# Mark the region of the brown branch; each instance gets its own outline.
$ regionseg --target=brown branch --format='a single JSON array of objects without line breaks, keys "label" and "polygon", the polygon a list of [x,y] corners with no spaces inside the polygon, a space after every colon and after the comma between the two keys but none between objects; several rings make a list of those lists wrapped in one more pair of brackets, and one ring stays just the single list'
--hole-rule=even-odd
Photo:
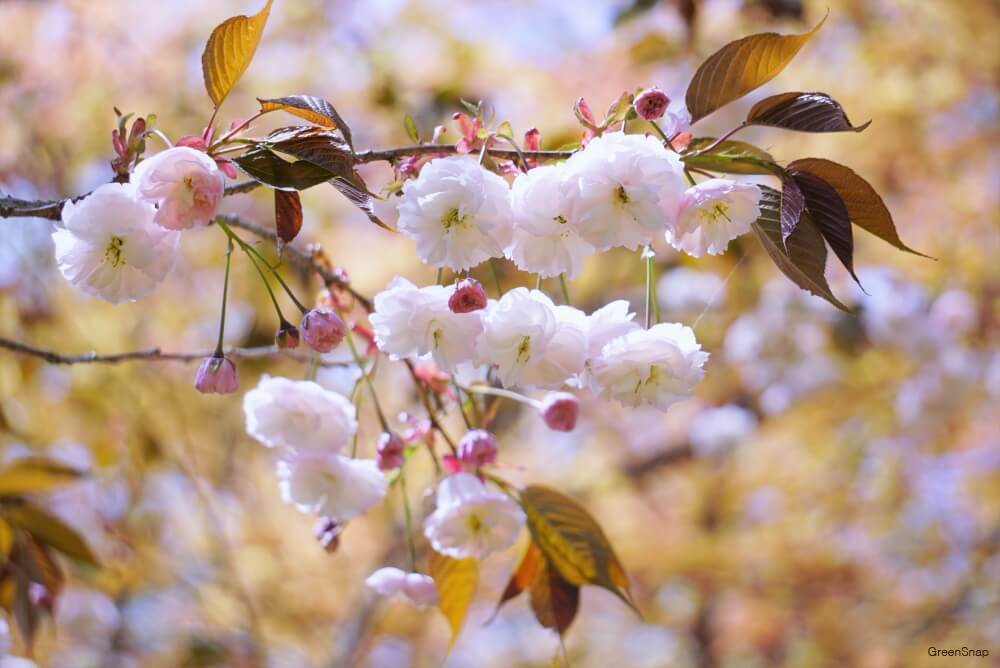
[{"label": "brown branch", "polygon": [[[0,337],[0,349],[6,349],[18,354],[40,358],[49,363],[65,365],[98,363],[113,364],[135,360],[189,362],[199,361],[214,354],[212,350],[193,352],[164,352],[157,348],[102,355],[92,351],[84,354],[68,355],[36,347],[16,341]],[[278,355],[301,362],[308,362],[312,357],[309,353],[279,350],[275,345],[254,347],[225,349],[225,354],[231,358],[246,359],[268,357]],[[327,362],[319,361],[320,366],[343,366],[345,362]]]}]

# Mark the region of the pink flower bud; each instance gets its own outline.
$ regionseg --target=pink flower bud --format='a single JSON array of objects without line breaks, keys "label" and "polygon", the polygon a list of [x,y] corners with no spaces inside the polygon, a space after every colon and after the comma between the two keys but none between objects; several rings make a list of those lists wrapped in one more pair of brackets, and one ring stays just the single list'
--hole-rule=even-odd
[{"label": "pink flower bud", "polygon": [[546,396],[540,408],[540,412],[547,426],[552,430],[567,432],[574,430],[579,414],[579,401],[574,395],[562,392],[554,392]]},{"label": "pink flower bud", "polygon": [[340,344],[346,333],[346,326],[342,319],[333,311],[325,308],[316,308],[307,312],[303,317],[300,324],[300,329],[305,342],[313,349],[322,353],[329,352]]},{"label": "pink flower bud", "polygon": [[650,121],[662,118],[668,107],[671,99],[661,90],[657,88],[650,88],[641,92],[634,100],[634,108],[638,116],[643,119]]},{"label": "pink flower bud", "polygon": [[230,360],[221,356],[213,356],[204,359],[196,375],[194,385],[195,389],[202,393],[209,393],[228,394],[236,391],[239,386],[238,373],[235,364]]},{"label": "pink flower bud", "polygon": [[524,149],[530,151],[535,151],[540,149],[540,131],[536,128],[532,128],[524,133]]},{"label": "pink flower bud", "polygon": [[453,292],[448,301],[448,306],[453,313],[461,314],[473,312],[485,308],[487,304],[487,295],[482,285],[474,279],[470,278],[466,278],[457,283]]},{"label": "pink flower bud", "polygon": [[334,552],[339,546],[339,539],[344,527],[338,524],[329,517],[320,517],[313,530],[316,540],[324,550],[330,553]]},{"label": "pink flower bud", "polygon": [[498,446],[495,438],[490,432],[480,429],[468,431],[462,438],[458,447],[458,458],[465,466],[474,469],[493,463],[497,459]]},{"label": "pink flower bud", "polygon": [[379,470],[385,471],[400,468],[403,464],[405,460],[404,455],[404,450],[405,446],[403,441],[398,435],[389,432],[385,432],[379,437],[376,454],[376,462]]},{"label": "pink flower bud", "polygon": [[419,607],[434,605],[438,603],[439,597],[435,582],[431,577],[418,573],[407,573],[403,582],[402,592],[413,604]]},{"label": "pink flower bud", "polygon": [[293,349],[298,347],[300,342],[300,337],[299,330],[293,325],[284,320],[280,325],[275,337],[275,341],[278,348],[283,349]]}]

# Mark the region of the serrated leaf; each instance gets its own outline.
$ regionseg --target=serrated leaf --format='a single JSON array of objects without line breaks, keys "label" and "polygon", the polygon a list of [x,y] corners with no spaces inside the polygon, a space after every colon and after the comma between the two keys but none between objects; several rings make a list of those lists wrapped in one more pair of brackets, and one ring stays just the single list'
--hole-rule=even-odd
[{"label": "serrated leaf", "polygon": [[794,283],[808,292],[825,299],[835,306],[845,311],[850,310],[834,296],[825,278],[825,270],[827,250],[822,236],[807,212],[803,213],[795,230],[783,244],[780,218],[781,192],[766,186],[760,186],[762,193],[760,204],[761,215],[753,225],[754,230],[766,251],[779,269]]},{"label": "serrated leaf", "polygon": [[755,34],[727,44],[711,56],[700,66],[689,84],[686,94],[687,107],[692,116],[692,123],[706,116],[725,105],[745,95],[775,77],[825,22],[825,18],[807,33],[796,35],[782,35],[775,33]]},{"label": "serrated leaf", "polygon": [[268,0],[262,10],[253,16],[240,15],[227,19],[213,30],[207,42],[202,55],[203,76],[206,89],[216,108],[220,106],[233,87],[248,67],[255,53],[268,18],[273,0]]},{"label": "serrated leaf", "polygon": [[97,559],[82,536],[58,518],[30,504],[21,504],[8,506],[3,509],[3,517],[14,526],[26,531],[36,540],[68,556],[93,566],[99,566]]},{"label": "serrated leaf", "polygon": [[279,256],[284,245],[291,242],[298,234],[301,229],[303,221],[303,214],[301,200],[297,191],[288,191],[275,189],[274,193],[276,234],[277,238],[277,251]]},{"label": "serrated leaf", "polygon": [[781,235],[783,245],[787,239],[794,231],[802,215],[805,205],[805,199],[801,190],[793,178],[785,178],[782,182],[780,213]]},{"label": "serrated leaf", "polygon": [[763,125],[804,132],[841,132],[846,131],[861,132],[870,125],[869,121],[860,126],[853,126],[841,105],[827,94],[819,92],[789,92],[768,97],[755,104],[748,113],[746,123],[750,125]]},{"label": "serrated leaf", "polygon": [[550,563],[569,584],[576,585],[593,584],[609,590],[637,612],[629,594],[624,570],[603,531],[596,521],[580,504],[558,491],[544,486],[532,485],[521,491],[520,498],[533,540]]},{"label": "serrated leaf", "polygon": [[866,180],[848,167],[829,160],[816,158],[807,158],[793,161],[788,167],[796,170],[813,174],[821,178],[835,189],[848,209],[851,220],[854,224],[899,249],[924,257],[930,257],[905,245],[899,237],[890,212],[877,192]]},{"label": "serrated leaf", "polygon": [[555,568],[551,567],[546,559],[541,559],[530,589],[530,604],[536,618],[542,626],[555,630],[560,636],[564,635],[576,616],[579,606],[580,588],[566,581]]},{"label": "serrated leaf", "polygon": [[15,461],[0,471],[0,496],[12,496],[44,492],[75,481],[82,477],[84,473],[57,461],[42,457],[25,457]]},{"label": "serrated leaf", "polygon": [[825,239],[838,258],[856,281],[858,280],[853,270],[853,234],[848,210],[835,189],[819,177],[808,172],[789,169],[788,172],[795,181],[804,196],[807,209]]},{"label": "serrated leaf", "polygon": [[334,177],[329,171],[303,160],[292,162],[283,159],[265,147],[257,146],[232,160],[251,178],[270,187],[285,190],[303,190],[324,183]]},{"label": "serrated leaf", "polygon": [[711,146],[717,139],[710,137],[693,138],[689,143],[685,153],[681,158],[686,166],[715,172],[738,174],[759,174],[774,175],[781,170],[768,152],[749,143],[736,140],[725,140],[705,153],[697,154],[697,152]]},{"label": "serrated leaf", "polygon": [[453,645],[461,630],[471,602],[478,586],[478,562],[474,559],[455,559],[431,550],[429,558],[429,573],[433,579],[437,588],[439,597],[439,607],[447,619],[451,629],[451,636],[449,646]]},{"label": "serrated leaf", "polygon": [[266,99],[257,98],[263,112],[281,110],[320,126],[340,130],[349,146],[353,149],[353,143],[349,127],[330,102],[318,97],[305,95],[295,95],[276,98]]},{"label": "serrated leaf", "polygon": [[413,118],[408,114],[404,114],[404,125],[408,138],[415,144],[419,144],[419,133]]}]

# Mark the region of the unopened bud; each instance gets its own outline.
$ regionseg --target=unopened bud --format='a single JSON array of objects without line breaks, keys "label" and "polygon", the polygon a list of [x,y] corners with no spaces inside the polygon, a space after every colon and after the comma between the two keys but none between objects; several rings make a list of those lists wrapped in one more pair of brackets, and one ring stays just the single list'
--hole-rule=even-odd
[{"label": "unopened bud", "polygon": [[298,347],[300,343],[300,337],[299,330],[293,325],[284,320],[280,325],[275,337],[275,341],[278,348],[283,349],[293,349]]},{"label": "unopened bud", "polygon": [[667,110],[671,99],[661,90],[657,88],[650,88],[641,92],[634,100],[634,108],[638,116],[643,119],[649,121],[655,120],[661,118]]},{"label": "unopened bud", "polygon": [[239,386],[238,373],[235,364],[227,358],[220,356],[213,356],[204,359],[198,370],[194,383],[195,389],[202,393],[212,393],[225,394],[235,392]]},{"label": "unopened bud", "polygon": [[300,327],[302,337],[309,346],[318,352],[326,353],[338,346],[345,336],[346,328],[342,319],[334,311],[324,308],[316,308],[307,312],[301,320]]},{"label": "unopened bud", "polygon": [[402,439],[396,434],[389,432],[384,432],[379,438],[376,453],[376,462],[379,470],[384,471],[400,468],[404,462],[404,451],[405,445]]},{"label": "unopened bud", "polygon": [[547,426],[552,430],[567,432],[574,430],[579,414],[579,399],[570,393],[558,392],[548,394],[540,408],[540,412]]},{"label": "unopened bud", "polygon": [[322,548],[327,552],[332,553],[338,549],[340,536],[343,531],[344,527],[328,517],[320,517],[314,527],[314,536]]},{"label": "unopened bud", "polygon": [[487,295],[482,285],[474,279],[470,278],[466,278],[458,282],[455,286],[454,291],[450,297],[448,303],[450,310],[454,313],[462,314],[476,311],[485,308],[487,304]]},{"label": "unopened bud", "polygon": [[490,432],[480,429],[468,431],[462,438],[458,447],[458,458],[465,466],[474,469],[491,464],[497,459],[498,446],[495,438]]}]

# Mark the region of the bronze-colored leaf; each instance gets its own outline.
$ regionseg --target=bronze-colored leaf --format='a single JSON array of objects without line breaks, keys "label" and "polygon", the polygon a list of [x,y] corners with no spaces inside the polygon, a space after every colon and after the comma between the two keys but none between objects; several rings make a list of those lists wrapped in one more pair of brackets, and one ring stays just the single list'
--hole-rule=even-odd
[{"label": "bronze-colored leaf", "polygon": [[14,581],[13,616],[25,644],[30,649],[33,645],[35,635],[40,619],[40,612],[31,599],[30,589],[31,583],[25,571],[21,570],[16,573]]},{"label": "bronze-colored leaf", "polygon": [[5,520],[0,517],[0,562],[6,559],[10,553],[14,543],[14,534],[11,525]]},{"label": "bronze-colored leaf", "polygon": [[558,491],[544,486],[532,485],[522,490],[520,498],[533,540],[550,563],[569,584],[576,585],[593,584],[608,589],[638,613],[628,591],[628,582],[624,570],[603,531],[590,514],[574,500]]},{"label": "bronze-colored leaf", "polygon": [[43,457],[24,457],[14,461],[0,471],[0,496],[12,496],[44,492],[75,481],[82,477],[84,473],[57,461]]},{"label": "bronze-colored leaf", "polygon": [[681,160],[689,167],[715,172],[739,174],[760,174],[773,175],[779,172],[780,168],[769,153],[749,143],[735,140],[725,140],[704,153],[697,153],[715,144],[716,139],[711,137],[699,137],[691,140]]},{"label": "bronze-colored leaf", "polygon": [[782,35],[774,33],[764,33],[749,36],[727,44],[711,56],[698,68],[687,89],[686,104],[694,122],[708,115],[719,108],[743,96],[776,76],[825,22],[825,18],[809,32],[799,35]]},{"label": "bronze-colored leaf", "polygon": [[451,629],[451,636],[449,646],[453,645],[461,630],[469,607],[478,586],[478,562],[474,559],[455,559],[431,550],[429,557],[429,573],[433,579],[437,588],[439,597],[439,607],[447,619]]},{"label": "bronze-colored leaf", "polygon": [[544,559],[536,544],[531,541],[509,581],[497,605],[494,617],[504,603],[514,598],[529,588],[534,580],[536,573]]},{"label": "bronze-colored leaf", "polygon": [[291,242],[298,234],[301,229],[303,221],[303,214],[301,200],[297,191],[288,191],[276,189],[274,193],[276,234],[277,238],[277,251],[279,256],[284,245]]},{"label": "bronze-colored leaf", "polygon": [[807,211],[803,213],[793,233],[783,242],[780,218],[781,192],[761,185],[763,195],[760,203],[761,215],[753,225],[754,230],[768,254],[780,270],[797,285],[808,292],[825,299],[835,306],[845,311],[850,310],[834,296],[825,278],[826,244]]},{"label": "bronze-colored leaf", "polygon": [[82,562],[95,566],[100,564],[82,536],[58,518],[30,504],[22,503],[5,507],[2,513],[4,518],[11,524],[27,532],[36,540]]},{"label": "bronze-colored leaf", "polygon": [[257,146],[232,160],[251,178],[272,188],[284,190],[303,190],[328,181],[334,177],[329,171],[304,160],[292,162],[283,159],[265,147]]},{"label": "bronze-colored leaf", "polygon": [[822,179],[835,189],[848,209],[851,220],[854,224],[901,250],[925,257],[930,257],[905,245],[899,237],[890,212],[877,192],[867,181],[848,167],[829,160],[816,158],[806,158],[792,162],[788,168],[813,174]]},{"label": "bronze-colored leaf", "polygon": [[819,177],[807,172],[790,169],[787,171],[795,181],[801,191],[812,219],[831,248],[854,279],[858,281],[853,268],[853,235],[848,210],[835,189]]},{"label": "bronze-colored leaf", "polygon": [[209,96],[218,108],[247,68],[252,60],[268,18],[273,0],[268,0],[260,12],[252,16],[239,15],[228,19],[216,27],[210,35],[202,55],[202,64],[204,83]]},{"label": "bronze-colored leaf", "polygon": [[782,242],[786,243],[787,239],[794,231],[800,219],[805,206],[805,199],[801,190],[793,178],[783,178],[782,185],[780,211],[781,234]]},{"label": "bronze-colored leaf", "polygon": [[268,112],[276,110],[282,110],[317,125],[340,130],[349,146],[353,149],[353,143],[349,127],[336,110],[331,103],[321,98],[307,95],[295,95],[268,99],[257,98],[263,112]]},{"label": "bronze-colored leaf", "polygon": [[580,588],[568,582],[543,558],[540,562],[530,589],[530,603],[536,618],[543,626],[554,630],[560,635],[564,635],[576,616],[579,606]]},{"label": "bronze-colored leaf", "polygon": [[755,104],[748,113],[746,125],[762,125],[806,132],[840,132],[847,131],[860,132],[869,127],[871,120],[859,126],[852,125],[841,105],[827,94],[818,92],[790,92],[768,97]]}]

